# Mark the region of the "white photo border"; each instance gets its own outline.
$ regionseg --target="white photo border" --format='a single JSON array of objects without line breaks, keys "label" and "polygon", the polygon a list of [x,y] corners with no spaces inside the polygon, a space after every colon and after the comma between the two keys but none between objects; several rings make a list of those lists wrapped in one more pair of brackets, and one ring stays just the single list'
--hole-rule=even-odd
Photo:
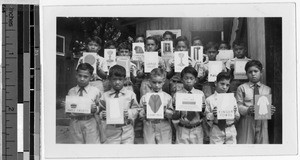
[{"label": "white photo border", "polygon": [[[190,4],[181,5],[177,4],[165,5],[115,5],[79,6],[41,6],[41,52],[42,62],[41,66],[42,70],[42,132],[42,157],[49,159],[70,158],[88,158],[111,157],[186,157],[209,156],[223,156],[276,155],[296,155],[298,150],[297,125],[296,85],[296,68],[295,21],[295,3],[260,3],[258,4]],[[55,132],[56,78],[56,54],[52,54],[56,51],[56,17],[132,17],[138,15],[135,13],[139,13],[138,17],[161,17],[163,12],[164,17],[282,17],[282,43],[283,49],[282,53],[288,53],[290,56],[283,56],[282,71],[282,98],[283,106],[282,118],[283,124],[282,128],[283,136],[282,140],[283,144],[253,145],[155,145],[93,145],[87,144],[83,145],[65,144],[56,144]],[[153,11],[155,6],[155,11],[150,15],[147,10]],[[222,9],[230,7],[226,12],[222,12]],[[233,11],[239,11],[238,14]]]}]

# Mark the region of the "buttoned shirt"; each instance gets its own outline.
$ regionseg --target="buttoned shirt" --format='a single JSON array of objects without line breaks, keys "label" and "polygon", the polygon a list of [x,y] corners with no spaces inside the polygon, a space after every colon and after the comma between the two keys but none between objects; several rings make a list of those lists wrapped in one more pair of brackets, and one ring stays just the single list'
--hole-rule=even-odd
[{"label": "buttoned shirt", "polygon": [[[241,115],[248,115],[248,107],[252,105],[253,105],[254,86],[254,83],[250,82],[248,82],[241,85],[237,88],[236,97],[238,105],[238,108]],[[260,82],[257,83],[257,84],[259,88],[259,94],[262,95],[266,95],[271,94],[271,88],[265,85]]]},{"label": "buttoned shirt", "polygon": [[[128,119],[134,120],[137,117],[138,113],[139,106],[138,103],[136,99],[136,95],[133,91],[129,90],[128,90],[123,87],[119,92],[118,94],[118,98],[121,100],[118,102],[122,102],[123,107],[124,111],[127,110],[128,112]],[[106,101],[108,101],[110,99],[115,98],[116,94],[116,92],[112,87],[112,89],[106,92],[104,92],[103,96],[102,96],[100,101],[100,105],[104,106],[106,109]]]},{"label": "buttoned shirt", "polygon": [[[210,121],[217,124],[218,123],[218,119],[213,114],[213,110],[216,106],[218,109],[218,95],[220,94],[215,91],[215,93],[210,96],[206,99],[206,108],[207,116],[206,114],[207,120],[211,120]],[[236,109],[236,112],[234,112],[234,116],[237,121],[240,117],[240,115],[238,109],[236,100],[234,98],[234,109]],[[227,125],[230,125],[234,123],[234,119],[227,119],[226,122]],[[212,125],[212,123],[209,124]]]},{"label": "buttoned shirt", "polygon": [[[199,98],[202,98],[200,99],[205,100],[205,98],[204,93],[200,90],[193,88],[192,87],[191,91],[187,91],[184,87],[183,89],[176,92],[173,97],[173,103],[175,107],[176,101],[176,97],[177,93],[187,93],[191,92],[191,94],[199,94]],[[200,113],[198,112],[196,112],[196,116],[189,122],[191,125],[196,124],[200,122],[202,122],[202,120],[200,116]],[[180,117],[179,123],[183,122],[182,121],[181,118],[186,117],[187,113],[187,111],[180,111],[181,119]],[[201,110],[202,108],[202,103],[201,105]],[[176,123],[176,121],[172,121],[175,123]]]},{"label": "buttoned shirt", "polygon": [[[89,85],[85,86],[82,92],[82,96],[87,98],[90,99],[93,104],[98,105],[99,103],[99,99],[100,101],[101,94],[98,88],[95,87],[88,84]],[[74,87],[69,90],[68,95],[69,96],[79,96],[80,92],[80,88],[78,85]],[[70,116],[91,115],[93,114],[91,113],[92,114],[75,113],[71,113]],[[89,107],[91,107],[90,105]]]}]

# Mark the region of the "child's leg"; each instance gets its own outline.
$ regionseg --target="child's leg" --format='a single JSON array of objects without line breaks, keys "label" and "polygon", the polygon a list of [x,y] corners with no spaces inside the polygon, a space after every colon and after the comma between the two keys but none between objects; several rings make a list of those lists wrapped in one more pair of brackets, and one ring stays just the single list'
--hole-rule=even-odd
[{"label": "child's leg", "polygon": [[236,129],[234,125],[228,127],[227,126],[225,130],[226,136],[225,143],[228,144],[235,144],[237,143],[236,136],[237,134]]},{"label": "child's leg", "polygon": [[210,129],[211,131],[209,124],[208,125],[207,120],[204,116],[202,123],[203,133],[203,143],[205,144],[209,144],[210,140],[209,141]]},{"label": "child's leg", "polygon": [[71,127],[70,134],[70,135],[72,139],[73,143],[78,144],[83,144],[85,143],[82,132],[81,127],[81,125],[80,120],[76,120],[72,119],[70,123],[70,129]]},{"label": "child's leg", "polygon": [[172,131],[171,127],[170,122],[166,120],[162,120],[161,122],[155,125],[156,129],[155,127],[156,132],[155,133],[155,137],[157,144],[172,144]]},{"label": "child's leg", "polygon": [[213,125],[211,130],[210,137],[210,144],[224,144],[225,140],[225,132],[220,130],[218,126],[217,125]]},{"label": "child's leg", "polygon": [[240,144],[254,144],[255,136],[255,121],[253,117],[248,115],[244,116],[241,116],[237,125],[237,129],[236,127],[237,133],[237,143]]},{"label": "child's leg", "polygon": [[143,132],[144,142],[146,144],[156,144],[155,139],[155,127],[154,125],[156,124],[154,124],[149,121],[144,120],[143,128]]},{"label": "child's leg", "polygon": [[121,144],[122,128],[123,127],[117,127],[114,125],[108,125],[107,123],[106,128],[106,132],[105,130],[106,138],[105,144]]},{"label": "child's leg", "polygon": [[91,119],[82,121],[82,123],[84,126],[83,132],[82,130],[85,140],[86,144],[98,144],[100,143],[99,130],[98,125],[95,118],[89,118]]},{"label": "child's leg", "polygon": [[176,143],[179,144],[189,144],[189,132],[190,130],[184,127],[179,126],[177,127],[176,136]]},{"label": "child's leg", "polygon": [[255,142],[253,143],[258,144],[269,144],[268,129],[268,125],[267,120],[256,120],[255,123]]},{"label": "child's leg", "polygon": [[190,144],[203,144],[204,135],[203,133],[203,129],[201,125],[200,126],[190,129]]},{"label": "child's leg", "polygon": [[130,124],[128,125],[127,125],[123,127],[122,128],[123,131],[121,137],[121,144],[134,144],[134,131],[133,126],[134,125]]}]

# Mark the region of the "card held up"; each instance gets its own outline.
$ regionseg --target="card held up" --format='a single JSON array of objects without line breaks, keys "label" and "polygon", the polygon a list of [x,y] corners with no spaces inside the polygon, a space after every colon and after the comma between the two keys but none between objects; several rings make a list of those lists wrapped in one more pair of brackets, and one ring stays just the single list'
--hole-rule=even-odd
[{"label": "card held up", "polygon": [[223,65],[222,61],[209,61],[209,65],[208,78],[208,82],[215,82],[218,74],[221,72],[222,72],[223,66]]},{"label": "card held up", "polygon": [[162,58],[166,61],[173,58],[174,57],[173,50],[173,41],[161,41],[161,54]]},{"label": "card held up", "polygon": [[119,98],[111,98],[106,102],[108,102],[106,107],[107,112],[106,121],[107,124],[124,124],[124,114],[123,107],[122,103]]},{"label": "card held up", "polygon": [[237,104],[233,93],[220,93],[222,94],[218,94],[217,99],[218,108],[217,109],[217,118],[220,119],[234,119],[234,108]]},{"label": "card held up", "polygon": [[163,104],[164,98],[163,93],[147,93],[145,98],[146,98],[147,105],[146,108],[146,115],[147,119],[163,119],[164,117],[164,108]]},{"label": "card held up", "polygon": [[107,66],[110,67],[116,63],[116,49],[104,49],[104,57],[107,63]]},{"label": "card held up", "polygon": [[97,53],[91,52],[83,52],[83,63],[88,63],[94,68],[94,72],[92,73],[96,74],[96,71],[97,67],[96,69],[97,60],[96,55],[97,57]]},{"label": "card held up", "polygon": [[217,56],[216,55],[216,60],[219,61],[223,61],[224,64],[226,61],[234,58],[234,55],[233,50],[219,50],[219,52]]},{"label": "card held up", "polygon": [[158,68],[159,59],[158,56],[158,52],[145,52],[144,57],[144,72],[146,73],[150,73],[154,68]]},{"label": "card held up", "polygon": [[255,95],[255,106],[254,104],[255,110],[255,120],[258,120],[271,119],[271,112],[272,96],[270,95]]},{"label": "card held up", "polygon": [[143,43],[132,43],[132,60],[137,61],[142,61],[144,60],[145,44]]},{"label": "card held up", "polygon": [[202,99],[203,95],[201,94],[196,94],[180,93],[176,93],[176,103],[175,101],[176,106],[176,110],[181,111],[194,111],[201,112],[202,110]]},{"label": "card held up", "polygon": [[199,62],[203,62],[203,46],[191,46],[191,58],[196,61]]},{"label": "card held up", "polygon": [[70,113],[81,113],[90,114],[91,112],[91,108],[92,102],[89,98],[80,96],[66,96],[65,107],[65,112]]},{"label": "card held up", "polygon": [[179,52],[175,52],[174,56],[174,60],[175,72],[180,72],[186,67],[189,65],[188,58],[188,52],[186,51],[181,51]]},{"label": "card held up", "polygon": [[237,60],[235,61],[234,70],[234,79],[247,79],[245,68],[245,66],[248,61],[246,60]]},{"label": "card held up", "polygon": [[131,66],[130,61],[130,57],[128,56],[118,56],[117,59],[117,64],[124,67],[126,71],[126,77],[130,77],[130,68]]}]

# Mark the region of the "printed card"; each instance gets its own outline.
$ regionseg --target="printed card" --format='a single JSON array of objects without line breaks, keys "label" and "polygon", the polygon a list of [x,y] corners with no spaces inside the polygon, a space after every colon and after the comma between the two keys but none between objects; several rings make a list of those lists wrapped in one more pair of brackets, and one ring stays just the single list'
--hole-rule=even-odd
[{"label": "printed card", "polygon": [[245,66],[248,61],[246,60],[237,60],[235,61],[234,70],[234,79],[247,79],[245,68]]},{"label": "printed card", "polygon": [[254,104],[255,110],[255,120],[258,120],[271,119],[271,110],[272,100],[272,96],[270,95],[255,95],[255,106]]},{"label": "printed card", "polygon": [[106,123],[109,124],[124,124],[124,112],[122,103],[119,98],[109,98],[106,105],[107,107],[107,114]]},{"label": "printed card", "polygon": [[166,61],[173,58],[174,57],[173,50],[173,41],[162,41],[161,44],[161,54],[162,58]]},{"label": "printed card", "polygon": [[162,91],[161,93],[147,93],[145,99],[146,97],[147,106],[146,110],[147,116],[146,114],[147,119],[163,119],[164,117],[164,104],[163,106],[164,97]]},{"label": "printed card", "polygon": [[92,102],[89,98],[80,96],[66,96],[65,107],[65,112],[72,113],[83,113],[90,114],[91,112],[91,108]]},{"label": "printed card", "polygon": [[218,94],[217,101],[218,106],[217,111],[217,115],[218,119],[234,119],[234,106],[237,105],[235,98],[233,93],[221,93],[223,94]]},{"label": "printed card", "polygon": [[126,77],[130,77],[130,68],[131,66],[130,61],[130,57],[128,56],[117,56],[117,64],[124,67],[126,70]]},{"label": "printed card", "polygon": [[181,72],[185,67],[189,65],[188,59],[189,55],[188,57],[188,53],[187,51],[183,51],[181,52],[175,52],[174,56],[174,60],[175,72]]},{"label": "printed card", "polygon": [[215,82],[218,74],[221,72],[222,72],[223,66],[223,65],[222,61],[209,61],[209,66],[208,77],[208,81],[211,82]]},{"label": "printed card", "polygon": [[201,112],[202,110],[202,94],[196,94],[180,93],[176,93],[176,110],[183,111],[194,111]]},{"label": "printed card", "polygon": [[203,46],[191,46],[191,58],[197,62],[203,62]]},{"label": "printed card", "polygon": [[107,63],[108,68],[109,67],[113,66],[116,62],[116,49],[104,49],[104,57]]},{"label": "printed card", "polygon": [[158,68],[159,59],[158,56],[158,52],[145,52],[144,57],[144,72],[146,73],[150,73],[154,68]]},{"label": "printed card", "polygon": [[132,60],[137,61],[143,61],[144,59],[145,46],[144,43],[132,43]]},{"label": "printed card", "polygon": [[216,60],[219,61],[223,61],[223,63],[224,63],[230,59],[233,59],[234,57],[234,55],[233,50],[219,50],[219,52],[217,56],[216,55]]},{"label": "printed card", "polygon": [[96,55],[97,57],[97,53],[91,52],[83,52],[83,63],[89,63],[94,69],[94,74],[96,74],[96,69],[97,59]]}]

